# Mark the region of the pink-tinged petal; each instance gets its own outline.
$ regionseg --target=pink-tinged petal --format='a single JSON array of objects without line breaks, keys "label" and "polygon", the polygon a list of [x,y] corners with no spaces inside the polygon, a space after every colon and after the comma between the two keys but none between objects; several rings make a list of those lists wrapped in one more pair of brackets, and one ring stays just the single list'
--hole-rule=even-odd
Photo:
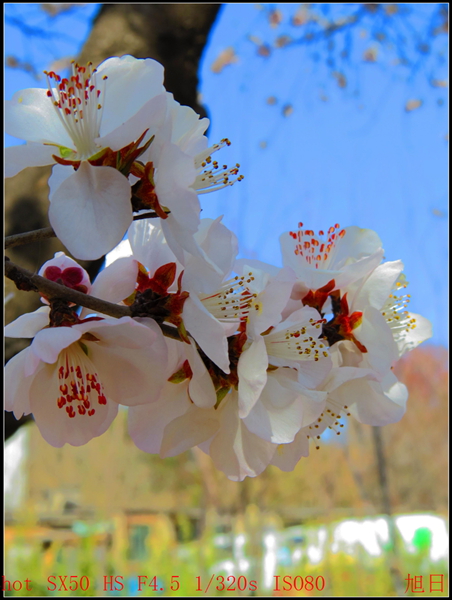
[{"label": "pink-tinged petal", "polygon": [[304,390],[300,395],[303,405],[303,411],[302,428],[309,426],[317,420],[325,409],[327,398],[327,393],[322,391],[310,390]]},{"label": "pink-tinged petal", "polygon": [[75,409],[75,416],[70,418],[64,407],[59,408],[57,402],[60,395],[58,374],[54,366],[45,365],[36,375],[33,379],[33,385],[30,395],[30,405],[37,425],[44,439],[54,447],[61,447],[66,443],[75,446],[79,446],[85,444],[93,438],[102,435],[108,428],[114,419],[118,411],[118,405],[108,399],[105,405],[96,404],[94,415],[89,416],[87,412],[82,416]]},{"label": "pink-tinged petal", "polygon": [[166,112],[166,99],[165,94],[160,94],[147,102],[139,109],[137,113],[121,124],[115,129],[106,135],[95,139],[95,143],[100,147],[105,148],[109,148],[114,151],[118,151],[137,139],[148,129],[147,133],[141,144],[142,145],[152,137],[157,131],[159,125],[164,119]]},{"label": "pink-tinged petal", "polygon": [[5,410],[14,412],[16,419],[20,419],[24,415],[30,414],[31,412],[29,397],[30,388],[33,382],[33,376],[26,376],[25,372],[29,359],[31,353],[30,348],[26,348],[14,356],[7,362],[4,373],[5,375]]},{"label": "pink-tinged petal", "polygon": [[208,219],[201,219],[200,225],[195,236],[197,242],[212,262],[219,267],[221,273],[225,276],[231,272],[238,250],[238,240],[235,234],[224,225],[221,221],[222,217],[218,217],[216,220]]},{"label": "pink-tinged petal", "polygon": [[289,444],[282,444],[278,446],[271,462],[271,464],[277,467],[281,470],[285,472],[293,471],[295,467],[301,458],[309,456],[309,440],[307,436],[306,430],[302,429],[296,436],[293,442]]},{"label": "pink-tinged petal", "polygon": [[24,169],[28,167],[46,166],[55,163],[51,155],[58,153],[58,149],[53,146],[31,143],[18,146],[12,146],[5,149],[5,177],[12,177]]},{"label": "pink-tinged petal", "polygon": [[[166,143],[160,149],[157,156],[151,143],[149,150],[151,159],[154,163],[157,169],[155,180],[156,184],[156,192],[159,198],[160,203],[166,206],[172,210],[177,208],[182,212],[184,209],[184,203],[178,200],[176,193],[178,188],[182,189],[187,188],[193,184],[196,178],[197,173],[193,158],[185,153],[176,144]],[[192,190],[195,195],[197,194]]]},{"label": "pink-tinged petal", "polygon": [[108,252],[119,243],[132,220],[132,210],[130,201],[131,189],[128,180],[112,167],[93,167],[87,162],[82,162],[78,170],[64,181],[54,193],[49,212],[49,220],[58,237],[76,258],[88,260],[97,259]]},{"label": "pink-tinged petal", "polygon": [[102,96],[103,110],[100,135],[104,136],[113,131],[134,116],[149,99],[160,94],[165,91],[163,85],[163,65],[152,59],[137,59],[129,55],[109,58],[98,66],[96,76],[99,81],[106,75],[105,92]]},{"label": "pink-tinged petal", "polygon": [[384,256],[384,249],[380,249],[370,256],[362,258],[356,262],[343,267],[341,271],[335,276],[336,289],[341,289],[366,276],[374,270],[381,262]]},{"label": "pink-tinged petal", "polygon": [[330,392],[351,380],[365,377],[369,379],[379,380],[380,378],[377,373],[370,369],[358,367],[341,366],[333,368],[322,386],[323,391]]},{"label": "pink-tinged petal", "polygon": [[34,354],[42,361],[46,363],[52,364],[56,362],[61,351],[80,339],[82,332],[73,327],[51,327],[40,331],[35,337],[30,347]]},{"label": "pink-tinged petal", "polygon": [[201,408],[210,408],[214,406],[217,400],[215,390],[210,375],[197,351],[195,343],[191,340],[192,343],[185,346],[185,350],[193,375],[189,385],[189,392],[192,402]]},{"label": "pink-tinged petal", "polygon": [[350,310],[362,310],[369,305],[378,309],[382,308],[391,293],[398,278],[404,267],[402,261],[397,261],[387,262],[376,267],[353,297],[351,303],[349,298],[349,302]]},{"label": "pink-tinged petal", "polygon": [[409,321],[415,320],[415,323],[410,323],[410,327],[408,331],[404,331],[396,337],[400,357],[407,352],[418,346],[421,343],[432,337],[432,324],[429,320],[418,314],[409,313],[408,317]]},{"label": "pink-tinged petal", "polygon": [[268,377],[267,383],[263,390],[259,400],[244,420],[245,424],[250,431],[263,439],[276,444],[291,442],[301,427],[303,412],[303,408],[302,404],[299,400],[296,393],[282,386],[274,376],[270,373]]},{"label": "pink-tinged petal", "polygon": [[159,400],[153,403],[132,407],[128,409],[128,425],[129,433],[136,446],[140,449],[146,452],[156,454],[160,453],[165,428],[169,423],[183,414],[192,406],[188,396],[188,385],[186,381],[180,384],[167,383]]},{"label": "pink-tinged petal", "polygon": [[[195,234],[199,225],[200,205],[196,192],[188,187],[177,186],[166,194],[158,195],[161,202],[170,209],[173,216],[180,225]],[[156,184],[156,192],[158,186]]]},{"label": "pink-tinged petal", "polygon": [[372,255],[382,248],[382,242],[377,233],[370,229],[360,228],[356,226],[350,226],[345,228],[345,235],[336,242],[336,249],[334,255],[334,268],[341,268],[347,260],[352,259],[359,260]]},{"label": "pink-tinged petal", "polygon": [[[168,378],[181,369],[183,364],[187,359],[184,346],[181,342],[170,338],[165,337],[164,339],[167,346],[168,356],[168,367],[167,371],[168,375]],[[136,319],[140,321],[142,319]]]},{"label": "pink-tinged petal", "polygon": [[[302,299],[309,290],[317,290],[333,279],[335,280],[335,289],[340,289],[367,275],[380,264],[384,254],[380,239],[375,232],[354,227],[348,227],[345,236],[337,240],[336,245],[323,267],[321,262],[315,267],[310,265],[304,258],[295,254],[296,241],[292,238],[288,232],[281,234],[280,241],[284,266],[290,266],[296,273],[298,280],[294,286],[292,297],[296,299]],[[351,263],[347,264],[349,259],[353,259]]]},{"label": "pink-tinged petal", "polygon": [[321,328],[312,329],[310,322],[310,320],[317,321],[321,320],[321,316],[317,310],[308,306],[301,306],[299,309],[289,314],[285,321],[278,323],[274,328],[269,335],[282,331],[288,328],[300,328],[304,326],[308,326],[311,327],[310,334],[312,336],[318,338],[321,333]]},{"label": "pink-tinged petal", "polygon": [[109,266],[118,259],[121,258],[128,257],[132,256],[132,251],[128,238],[120,242],[115,248],[106,255],[105,260],[105,268]]},{"label": "pink-tinged petal", "polygon": [[36,354],[32,351],[29,351],[27,361],[24,367],[24,372],[25,378],[35,374],[36,371],[44,364]]},{"label": "pink-tinged petal", "polygon": [[46,306],[38,309],[32,313],[27,313],[20,316],[12,322],[6,325],[4,332],[6,337],[17,338],[31,338],[36,337],[37,333],[49,325],[49,314],[50,308]]},{"label": "pink-tinged petal", "polygon": [[161,266],[173,262],[177,260],[174,254],[166,242],[159,220],[151,219],[134,220],[128,230],[128,238],[134,258],[144,265],[151,275]]},{"label": "pink-tinged petal", "polygon": [[240,356],[237,369],[239,380],[238,392],[239,396],[239,416],[243,419],[248,415],[258,399],[267,381],[268,356],[264,340],[260,337],[247,349]]},{"label": "pink-tinged petal", "polygon": [[70,176],[74,174],[74,171],[72,167],[65,166],[58,164],[53,166],[51,175],[48,181],[49,189],[49,202],[52,202],[54,196],[56,192],[58,192],[59,188]]},{"label": "pink-tinged petal", "polygon": [[335,343],[330,350],[334,368],[339,367],[352,367],[363,368],[363,355],[354,342],[350,340],[346,340]]},{"label": "pink-tinged petal", "polygon": [[220,424],[214,409],[206,410],[200,409],[192,405],[184,414],[172,420],[165,428],[160,454],[161,457],[164,458],[177,455],[209,439],[218,431]]},{"label": "pink-tinged petal", "polygon": [[197,294],[208,294],[218,289],[221,285],[226,275],[230,273],[238,249],[236,236],[221,223],[221,216],[214,221],[210,219],[202,219],[198,230],[194,236],[195,243],[199,246],[200,252],[196,255],[190,254],[186,255],[183,282],[184,289],[196,291]]},{"label": "pink-tinged petal", "polygon": [[390,329],[385,320],[377,308],[369,307],[364,310],[361,325],[353,331],[355,338],[366,347],[367,351],[365,357],[371,367],[380,373],[384,373],[390,369],[392,364],[399,358],[398,349]]},{"label": "pink-tinged petal", "polygon": [[129,297],[135,289],[138,271],[138,262],[131,257],[124,257],[118,259],[99,273],[92,286],[91,295],[100,299],[108,301],[112,303],[117,303]]},{"label": "pink-tinged petal", "polygon": [[217,290],[221,287],[224,279],[224,274],[219,267],[214,264],[201,248],[200,255],[194,256],[185,252],[185,267],[183,275],[182,284],[183,290],[192,291],[197,294],[209,294]]},{"label": "pink-tinged petal", "polygon": [[[158,400],[165,381],[162,375],[166,365],[159,361],[151,363],[149,354],[139,350],[129,350],[94,347],[94,344],[89,344],[89,356],[96,368],[100,380],[104,387],[106,396],[114,402],[128,406],[135,406]],[[143,370],[147,367],[147,371]]]},{"label": "pink-tinged petal", "polygon": [[266,272],[262,270],[254,268],[247,264],[243,265],[242,278],[246,280],[247,287],[250,291],[257,295],[261,294],[269,283],[271,276]]},{"label": "pink-tinged petal", "polygon": [[[272,378],[276,379],[282,387],[295,393],[299,402],[301,402],[302,407],[300,428],[309,425],[318,418],[323,411],[326,403],[327,393],[323,391],[318,391],[306,389],[299,381],[299,375],[294,371],[290,369],[279,369],[271,374]],[[277,396],[268,399],[276,409],[280,409],[285,408],[281,398]]]},{"label": "pink-tinged petal", "polygon": [[178,145],[183,151],[193,157],[207,147],[208,140],[203,134],[209,125],[210,120],[206,118],[200,119],[199,115],[190,107],[181,105],[176,101],[171,93],[167,92],[167,100],[171,118],[171,142]]},{"label": "pink-tinged petal", "polygon": [[134,406],[158,400],[167,378],[167,347],[159,327],[149,318],[149,327],[138,323],[123,323],[116,327],[106,327],[102,329],[90,329],[94,336],[101,338],[99,342],[85,342],[88,349],[88,353],[97,370],[109,398],[118,403],[129,406]]},{"label": "pink-tinged petal", "polygon": [[279,271],[275,277],[271,278],[269,282],[258,296],[255,303],[259,310],[252,310],[249,317],[249,326],[254,334],[259,334],[265,331],[269,328],[280,322],[282,313],[290,297],[295,278],[294,272],[289,268],[285,267]]},{"label": "pink-tinged petal", "polygon": [[185,264],[185,255],[184,250],[189,253],[195,256],[203,256],[203,254],[196,242],[193,236],[194,236],[195,229],[188,229],[182,224],[171,214],[169,214],[167,219],[161,221],[161,225],[167,244],[178,260],[181,264]]},{"label": "pink-tinged petal", "polygon": [[223,400],[224,405],[221,416],[221,428],[210,444],[209,453],[216,467],[227,475],[232,481],[241,481],[247,476],[254,477],[260,474],[270,462],[276,449],[277,445],[264,440],[249,431],[237,412],[236,394],[232,394]]},{"label": "pink-tinged petal", "polygon": [[281,269],[280,268],[261,261],[256,259],[238,259],[234,262],[233,269],[236,273],[242,274],[245,267],[250,267],[255,270],[259,270],[264,272],[271,276],[276,276]]},{"label": "pink-tinged petal", "polygon": [[[282,316],[282,320],[285,321],[290,315],[301,307],[301,303],[300,300],[295,300],[291,298],[290,298],[287,303],[281,315]],[[328,312],[332,312],[332,310],[330,311],[325,311],[327,310],[323,311],[326,313]]]},{"label": "pink-tinged petal", "polygon": [[317,361],[300,361],[296,366],[299,376],[299,383],[304,387],[308,389],[314,389],[320,386],[332,369],[332,361],[330,357],[322,357]]},{"label": "pink-tinged petal", "polygon": [[74,328],[84,332],[91,331],[99,340],[98,344],[107,347],[107,346],[118,347],[129,349],[144,349],[157,343],[161,345],[158,351],[166,354],[166,345],[161,330],[154,320],[150,318],[143,319],[139,322],[131,317],[126,316],[118,319],[108,318],[98,321],[89,321],[75,326]]},{"label": "pink-tinged petal", "polygon": [[381,383],[360,378],[346,383],[332,392],[331,397],[342,405],[348,406],[350,411],[360,422],[371,425],[385,425],[399,421],[405,412],[408,393],[406,386],[397,381],[391,371]]},{"label": "pink-tinged petal", "polygon": [[223,325],[208,312],[202,303],[194,294],[185,300],[182,316],[186,329],[199,345],[205,353],[224,373],[230,373],[229,363],[228,344]]},{"label": "pink-tinged petal", "polygon": [[70,148],[74,148],[73,142],[64,127],[53,105],[52,99],[48,97],[46,89],[31,88],[16,92],[12,99],[5,102],[5,130],[10,135],[31,142],[43,143],[48,142]]}]

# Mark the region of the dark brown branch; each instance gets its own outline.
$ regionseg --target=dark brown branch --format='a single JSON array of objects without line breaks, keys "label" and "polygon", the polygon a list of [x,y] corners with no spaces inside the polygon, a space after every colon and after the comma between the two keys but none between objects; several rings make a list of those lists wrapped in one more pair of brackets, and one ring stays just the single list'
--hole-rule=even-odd
[{"label": "dark brown branch", "polygon": [[31,243],[50,238],[57,236],[51,226],[44,228],[28,232],[12,235],[5,237],[5,249],[12,248],[21,245]]},{"label": "dark brown branch", "polygon": [[[118,318],[125,316],[131,316],[132,312],[129,307],[111,303],[69,288],[35,274],[15,264],[5,257],[5,276],[13,281],[18,289],[24,291],[33,291],[43,293],[48,299],[55,298],[65,300],[90,309],[95,312]],[[167,337],[181,341],[179,334],[176,328],[165,324],[159,324],[163,334]]]},{"label": "dark brown branch", "polygon": [[[55,237],[57,237],[52,227],[48,227],[23,233],[12,235],[5,237],[5,249],[7,249],[22,245]],[[151,212],[153,213],[146,213],[135,215],[132,220],[140,220],[148,218],[158,218],[157,213]]]}]

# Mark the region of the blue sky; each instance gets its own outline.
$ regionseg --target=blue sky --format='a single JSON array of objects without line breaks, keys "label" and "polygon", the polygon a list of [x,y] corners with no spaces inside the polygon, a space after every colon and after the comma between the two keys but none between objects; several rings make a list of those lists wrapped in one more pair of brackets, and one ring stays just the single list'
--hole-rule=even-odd
[{"label": "blue sky", "polygon": [[[221,163],[240,163],[244,181],[217,193],[202,196],[203,216],[214,217],[224,213],[224,221],[239,237],[241,255],[280,264],[279,235],[303,222],[307,228],[319,230],[339,222],[342,227],[353,225],[373,229],[380,235],[388,260],[403,259],[411,297],[410,311],[422,314],[434,323],[433,342],[447,345],[448,268],[448,131],[447,110],[448,90],[429,86],[428,77],[447,78],[447,63],[441,66],[428,61],[425,68],[411,71],[389,66],[392,52],[357,30],[354,38],[336,37],[336,44],[352,44],[348,64],[335,66],[337,72],[345,72],[348,86],[341,89],[326,67],[327,50],[318,45],[318,60],[312,59],[313,49],[296,44],[275,50],[273,44],[280,35],[300,36],[300,29],[290,25],[289,17],[294,13],[297,5],[278,4],[283,19],[279,27],[270,27],[268,19],[269,4],[261,11],[253,4],[224,5],[210,36],[200,70],[202,102],[207,106],[212,122],[209,134],[212,143],[228,136],[233,145],[216,156]],[[38,71],[49,68],[52,62],[62,57],[76,55],[89,30],[89,19],[94,15],[98,5],[88,5],[54,19],[41,14],[38,5],[6,4],[5,52],[35,65]],[[45,84],[20,70],[6,69],[5,97],[10,98],[15,91],[28,87],[40,87]],[[32,26],[55,31],[55,37],[34,38],[12,26],[10,21],[24,13]],[[238,61],[213,74],[211,66],[227,47],[233,48]],[[431,17],[431,5],[415,7],[415,22],[421,28]],[[378,49],[378,61],[372,64],[363,63],[362,54],[370,47]],[[269,44],[271,51],[267,58],[256,53],[258,37]],[[422,107],[409,113],[404,110],[407,100],[422,99]],[[17,143],[7,136],[6,144]],[[438,35],[437,43],[445,43]]]}]

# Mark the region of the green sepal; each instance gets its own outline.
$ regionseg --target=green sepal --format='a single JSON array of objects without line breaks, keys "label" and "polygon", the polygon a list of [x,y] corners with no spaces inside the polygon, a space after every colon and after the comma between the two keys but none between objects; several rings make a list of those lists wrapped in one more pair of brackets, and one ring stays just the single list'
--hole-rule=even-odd
[{"label": "green sepal", "polygon": [[66,147],[60,146],[58,146],[60,155],[62,158],[67,159],[75,155],[75,154],[74,150],[71,149]]},{"label": "green sepal", "polygon": [[216,393],[217,401],[215,405],[215,408],[217,408],[228,393],[230,388],[228,387],[223,387],[216,391]]},{"label": "green sepal", "polygon": [[79,341],[79,344],[84,353],[88,356],[89,356],[88,352],[88,348],[83,342]]},{"label": "green sepal", "polygon": [[171,376],[168,380],[168,382],[176,384],[180,383],[186,380],[188,376],[186,369],[183,367],[180,369]]}]

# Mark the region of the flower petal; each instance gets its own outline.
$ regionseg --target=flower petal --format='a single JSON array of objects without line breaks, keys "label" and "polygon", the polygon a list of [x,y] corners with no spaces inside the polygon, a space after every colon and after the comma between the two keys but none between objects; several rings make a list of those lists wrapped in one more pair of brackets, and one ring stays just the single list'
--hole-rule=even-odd
[{"label": "flower petal", "polygon": [[409,313],[408,317],[410,321],[415,319],[415,326],[411,328],[407,331],[399,335],[397,342],[400,357],[407,352],[411,350],[427,339],[431,338],[433,334],[432,329],[432,323],[427,319],[419,314]]},{"label": "flower petal", "polygon": [[5,102],[5,129],[8,134],[27,141],[42,143],[48,142],[74,149],[73,143],[59,117],[51,99],[47,95],[47,89],[30,88],[16,92],[11,100]]},{"label": "flower petal", "polygon": [[28,167],[46,166],[54,163],[52,156],[58,150],[53,146],[32,143],[28,143],[23,145],[9,147],[5,149],[5,177],[12,177],[24,169]]},{"label": "flower petal", "polygon": [[286,267],[279,271],[277,275],[272,277],[261,293],[258,294],[255,305],[258,310],[251,311],[249,318],[249,324],[250,330],[254,335],[259,334],[276,325],[281,321],[281,314],[287,304],[291,293],[295,278],[294,272],[290,268]]},{"label": "flower petal", "polygon": [[[114,303],[118,303],[127,298],[132,294],[135,289],[137,279],[138,267],[137,261],[130,257],[124,257],[116,260],[102,271],[97,276],[92,286],[91,295],[100,299]],[[83,313],[90,312],[90,309],[83,309]]]},{"label": "flower petal", "polygon": [[16,419],[20,419],[24,414],[31,414],[31,409],[29,397],[30,386],[33,384],[33,375],[27,377],[25,373],[31,353],[30,348],[26,348],[14,356],[8,361],[5,367],[5,410],[14,412]]},{"label": "flower petal", "polygon": [[114,151],[118,151],[137,139],[148,129],[148,132],[143,140],[142,145],[147,141],[157,132],[159,124],[164,120],[166,109],[166,95],[162,93],[156,97],[152,98],[139,109],[137,113],[121,124],[115,129],[106,135],[95,139],[95,143],[102,148],[109,148]]},{"label": "flower petal", "polygon": [[108,252],[119,243],[132,220],[132,210],[130,201],[131,189],[127,179],[112,167],[93,167],[87,162],[82,162],[78,170],[64,181],[54,193],[49,212],[49,219],[58,237],[76,258],[88,260],[97,259]]},{"label": "flower petal", "polygon": [[166,242],[159,220],[151,219],[142,219],[131,222],[128,232],[128,239],[133,257],[148,269],[151,275],[161,266],[177,260],[174,254]]},{"label": "flower petal", "polygon": [[182,264],[184,264],[185,260],[184,250],[189,253],[195,256],[203,256],[203,254],[196,242],[194,238],[195,229],[193,230],[186,227],[177,220],[173,214],[169,214],[167,219],[161,221],[161,225],[167,244],[178,260]]},{"label": "flower petal", "polygon": [[277,445],[266,441],[250,432],[237,412],[236,396],[233,392],[227,399],[223,400],[224,404],[221,416],[221,425],[220,429],[210,445],[209,450],[210,455],[216,467],[222,471],[233,481],[242,481],[246,476],[254,477],[260,474],[270,462],[276,449]]},{"label": "flower petal", "polygon": [[210,359],[225,373],[230,373],[229,363],[228,344],[223,325],[208,312],[201,302],[195,295],[191,295],[185,300],[182,316],[187,330]]},{"label": "flower petal", "polygon": [[[278,444],[292,442],[300,428],[302,423],[303,407],[295,392],[282,386],[271,372],[268,376],[267,383],[262,392],[259,400],[254,406],[244,421],[249,431],[270,442]],[[278,401],[279,405],[275,404],[274,400]]]},{"label": "flower petal", "polygon": [[82,332],[75,327],[51,327],[40,331],[34,338],[30,348],[37,357],[42,361],[46,363],[52,364],[56,362],[61,351],[80,339]]},{"label": "flower petal", "polygon": [[268,356],[264,340],[261,337],[250,345],[251,346],[242,353],[239,359],[237,370],[239,378],[238,392],[239,396],[239,414],[240,418],[244,418],[248,415],[258,399],[267,381]]},{"label": "flower petal", "polygon": [[391,293],[398,278],[404,267],[403,262],[399,260],[395,261],[390,261],[377,266],[365,281],[358,292],[353,298],[351,304],[349,295],[350,310],[362,310],[367,306],[372,306],[378,309],[382,308]]},{"label": "flower petal", "polygon": [[128,54],[121,57],[111,57],[100,64],[97,68],[97,77],[102,78],[106,75],[105,86],[105,93],[103,99],[103,110],[100,135],[104,136],[113,131],[134,116],[149,99],[164,92],[163,81],[163,65],[152,59],[138,59]]},{"label": "flower petal", "polygon": [[272,465],[276,466],[281,470],[287,472],[293,471],[301,457],[305,457],[309,456],[309,440],[306,432],[303,428],[295,437],[294,441],[289,444],[279,444],[271,462]]},{"label": "flower petal", "polygon": [[192,339],[190,344],[186,345],[185,350],[193,375],[189,385],[189,392],[191,400],[200,408],[209,408],[214,406],[217,400],[215,390],[210,375],[197,351],[195,343]]},{"label": "flower petal", "polygon": [[381,426],[399,421],[405,412],[408,393],[406,386],[398,381],[390,371],[382,382],[372,381],[362,378],[349,381],[332,392],[331,397],[340,404],[349,406],[350,411],[358,421],[365,424]]},{"label": "flower petal", "polygon": [[49,325],[49,316],[50,308],[46,305],[45,307],[41,307],[32,313],[27,313],[20,316],[5,327],[4,332],[6,337],[17,338],[31,338],[36,337],[37,333]]},{"label": "flower petal", "polygon": [[165,428],[160,454],[162,458],[174,456],[202,443],[210,438],[218,431],[220,424],[214,410],[203,410],[191,404],[191,407],[182,415],[172,420]]},{"label": "flower petal", "polygon": [[155,402],[129,408],[128,413],[128,427],[129,433],[136,446],[147,453],[160,454],[165,427],[172,421],[186,412],[191,405],[188,395],[188,386],[186,382],[179,384],[167,383],[164,389],[160,399]]},{"label": "flower petal", "polygon": [[59,379],[55,365],[45,365],[33,379],[33,392],[30,403],[35,420],[42,435],[47,442],[55,447],[61,447],[66,443],[75,446],[79,446],[85,444],[93,438],[102,435],[108,428],[114,419],[118,411],[118,404],[107,399],[107,405],[96,405],[94,414],[90,417],[87,413],[80,415],[76,410],[73,418],[69,417],[64,407],[59,409],[57,401],[61,394],[58,385]]},{"label": "flower petal", "polygon": [[105,388],[107,397],[118,403],[128,406],[134,406],[157,400],[166,381],[167,361],[167,347],[160,329],[152,319],[147,319],[147,326],[126,317],[119,319],[116,326],[106,327],[101,328],[102,321],[92,324],[97,326],[90,329],[99,340],[98,342],[85,342],[90,356],[97,369],[100,378]]},{"label": "flower petal", "polygon": [[398,349],[391,331],[384,318],[378,309],[372,307],[368,307],[364,310],[361,324],[353,331],[355,338],[365,346],[367,350],[366,357],[370,366],[382,374],[389,370],[393,363],[399,358]]}]

